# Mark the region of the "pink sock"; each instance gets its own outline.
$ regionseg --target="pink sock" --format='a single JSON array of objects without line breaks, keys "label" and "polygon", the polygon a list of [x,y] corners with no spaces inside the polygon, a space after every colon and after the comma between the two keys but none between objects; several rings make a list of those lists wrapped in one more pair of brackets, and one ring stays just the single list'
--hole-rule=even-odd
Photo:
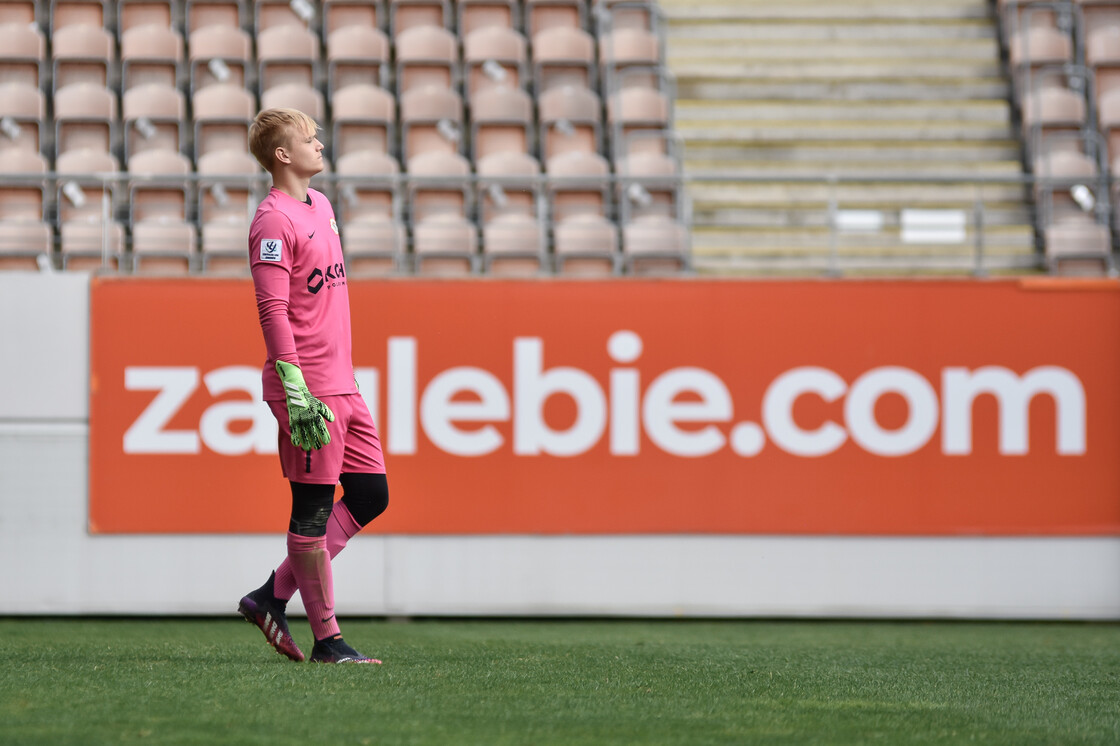
[{"label": "pink sock", "polygon": [[325,537],[305,537],[289,532],[287,536],[288,556],[312,630],[317,640],[334,636],[340,633],[334,613],[334,595],[330,556],[326,548]]},{"label": "pink sock", "polygon": [[[343,502],[338,501],[334,505],[327,524],[326,541],[326,547],[332,560],[346,545],[349,539],[359,531],[361,527],[352,516]],[[274,585],[274,594],[276,598],[285,601],[290,600],[297,589],[296,579],[292,571],[290,561],[286,558],[276,570]]]}]

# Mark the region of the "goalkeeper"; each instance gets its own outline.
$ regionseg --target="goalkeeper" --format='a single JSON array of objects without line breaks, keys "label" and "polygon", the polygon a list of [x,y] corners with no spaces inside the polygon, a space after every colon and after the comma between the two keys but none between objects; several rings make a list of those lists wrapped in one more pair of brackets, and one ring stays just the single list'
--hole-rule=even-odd
[{"label": "goalkeeper", "polygon": [[[305,658],[289,632],[285,612],[287,602],[298,588],[315,638],[310,660],[320,662],[378,662],[357,652],[343,640],[335,614],[331,560],[359,530],[386,509],[388,490],[380,439],[367,406],[357,390],[352,366],[350,313],[343,254],[332,207],[323,194],[309,187],[309,180],[323,169],[322,144],[317,137],[317,125],[309,116],[292,109],[268,109],[257,115],[249,131],[250,151],[272,176],[271,190],[259,206],[250,227],[249,254],[259,317],[268,356],[263,371],[263,394],[279,424],[279,454],[283,472],[291,487],[291,509],[287,541],[287,557],[264,584],[240,601],[239,612],[262,630],[271,646],[294,661]],[[335,488],[341,482],[342,498],[335,503]]]}]

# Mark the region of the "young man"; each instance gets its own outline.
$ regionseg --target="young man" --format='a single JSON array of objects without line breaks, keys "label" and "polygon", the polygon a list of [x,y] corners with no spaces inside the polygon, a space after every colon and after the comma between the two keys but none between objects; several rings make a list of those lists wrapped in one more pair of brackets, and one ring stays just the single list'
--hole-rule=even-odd
[{"label": "young man", "polygon": [[[298,662],[305,657],[291,636],[285,615],[286,604],[298,588],[315,638],[310,661],[380,663],[357,652],[343,640],[335,616],[331,560],[354,534],[386,509],[389,495],[379,435],[356,385],[352,367],[350,313],[342,249],[332,207],[322,193],[308,187],[310,179],[323,169],[322,148],[313,119],[294,109],[268,109],[257,115],[249,131],[250,151],[272,177],[271,191],[258,207],[250,228],[249,251],[259,317],[268,355],[263,372],[264,397],[279,422],[279,454],[283,472],[290,484],[292,497],[286,557],[265,584],[241,598],[239,613],[260,628],[275,650]],[[342,500],[334,502],[335,486],[342,483]]]}]

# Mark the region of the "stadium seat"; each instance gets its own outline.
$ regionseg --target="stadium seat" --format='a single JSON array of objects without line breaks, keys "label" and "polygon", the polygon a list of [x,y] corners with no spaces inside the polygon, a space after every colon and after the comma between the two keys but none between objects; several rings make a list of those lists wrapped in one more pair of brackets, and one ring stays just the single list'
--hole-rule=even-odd
[{"label": "stadium seat", "polygon": [[641,134],[672,131],[672,105],[668,95],[657,89],[638,86],[621,88],[608,98],[607,117],[611,132],[610,151],[612,159],[616,160],[626,155],[640,151],[665,152],[666,148],[662,138]]},{"label": "stadium seat", "polygon": [[189,38],[190,90],[192,97],[205,87],[215,84],[232,85],[244,88],[249,80],[248,72],[252,57],[252,40],[245,31],[235,26],[220,24],[206,26],[191,33]]},{"label": "stadium seat", "polygon": [[72,150],[94,149],[109,154],[114,153],[117,140],[117,96],[103,85],[91,83],[73,83],[57,91],[54,97],[55,133],[56,153],[62,154]]},{"label": "stadium seat", "polygon": [[427,152],[460,153],[462,148],[462,131],[464,118],[462,98],[455,91],[439,86],[428,86],[407,91],[400,99],[401,160],[407,171],[409,163],[414,156]]},{"label": "stadium seat", "polygon": [[88,24],[77,24],[63,27],[53,32],[51,39],[53,72],[52,79],[54,92],[72,84],[85,83],[107,87],[113,79],[113,72],[116,60],[116,43],[109,31],[102,27]]},{"label": "stadium seat", "polygon": [[258,89],[261,95],[275,86],[295,83],[311,87],[317,86],[320,54],[318,37],[304,27],[287,24],[282,24],[259,31],[256,36],[258,68]]},{"label": "stadium seat", "polygon": [[1087,30],[1085,53],[1086,65],[1092,70],[1095,84],[1095,95],[1099,101],[1107,92],[1120,88],[1120,21]]},{"label": "stadium seat", "polygon": [[1062,85],[1047,85],[1032,91],[1024,96],[1020,113],[1029,162],[1046,153],[1052,146],[1050,140],[1064,141],[1069,139],[1064,136],[1082,130],[1087,122],[1088,105],[1084,94]]},{"label": "stadium seat", "polygon": [[596,0],[597,15],[601,19],[600,28],[607,31],[616,31],[624,29],[634,29],[654,32],[658,32],[657,13],[657,4],[651,0]]},{"label": "stadium seat", "polygon": [[396,76],[396,94],[401,98],[412,89],[429,86],[439,86],[450,89],[458,87],[458,41],[456,36],[444,28],[435,26],[416,26],[400,32],[395,38]]},{"label": "stadium seat", "polygon": [[124,227],[115,217],[115,208],[117,201],[115,180],[118,176],[119,168],[115,157],[101,150],[72,150],[58,154],[55,170],[59,174],[57,204],[59,227],[61,264],[64,269],[80,270],[99,269],[119,269],[124,245]]},{"label": "stadium seat", "polygon": [[477,163],[482,159],[495,153],[506,152],[530,153],[535,129],[533,118],[533,103],[529,94],[519,88],[501,86],[480,90],[471,102],[470,111],[471,144],[470,149],[472,162]]},{"label": "stadium seat", "polygon": [[186,0],[185,15],[187,36],[192,38],[197,30],[214,26],[223,26],[231,28],[246,28],[249,20],[242,17],[242,10],[246,3],[235,0]]},{"label": "stadium seat", "polygon": [[562,28],[583,29],[587,28],[588,0],[524,0],[525,12],[525,26],[527,35],[534,40],[537,34],[547,29]]},{"label": "stadium seat", "polygon": [[418,27],[431,26],[443,29],[450,29],[453,21],[450,0],[389,0],[389,22],[390,36],[395,39],[404,32]]},{"label": "stadium seat", "polygon": [[132,239],[132,269],[133,273],[186,274],[193,268],[197,239],[196,227],[188,221],[190,214],[190,183],[191,163],[180,153],[173,150],[147,150],[133,156],[128,163],[129,222]]},{"label": "stadium seat", "polygon": [[514,30],[520,28],[519,5],[515,0],[457,0],[457,27],[460,37],[465,38],[478,29],[493,27],[500,27]]},{"label": "stadium seat", "polygon": [[1009,47],[1009,65],[1011,72],[1014,101],[1021,101],[1031,90],[1044,82],[1043,78],[1053,77],[1049,70],[1058,70],[1063,64],[1074,62],[1073,40],[1071,34],[1050,26],[1030,26],[1012,35]]},{"label": "stadium seat", "polygon": [[38,153],[27,150],[5,150],[0,161],[0,269],[8,270],[12,269],[35,270],[40,268],[40,262],[50,262],[53,240],[51,226],[46,221],[45,199],[47,163]]},{"label": "stadium seat", "polygon": [[44,94],[36,87],[26,83],[16,82],[0,83],[0,146],[5,150],[12,148],[39,153],[44,145],[44,121],[46,121],[46,100]]},{"label": "stadium seat", "polygon": [[614,91],[618,85],[639,85],[655,88],[659,85],[656,70],[664,61],[659,39],[653,32],[640,28],[617,28],[599,39],[600,59],[604,90]]},{"label": "stadium seat", "polygon": [[1106,92],[1097,102],[1099,131],[1104,140],[1107,155],[1106,162],[1110,164],[1109,169],[1114,179],[1120,176],[1120,87]]},{"label": "stadium seat", "polygon": [[202,156],[214,151],[234,150],[240,152],[248,152],[248,128],[256,113],[256,101],[250,92],[239,86],[230,84],[215,84],[200,89],[193,95],[192,102],[194,129],[194,157],[197,164]]},{"label": "stadium seat", "polygon": [[103,28],[108,26],[107,0],[51,0],[49,18],[50,24],[49,29],[52,40],[58,30],[75,25],[90,25]]},{"label": "stadium seat", "polygon": [[117,0],[117,25],[118,35],[122,37],[130,29],[141,26],[156,25],[178,31],[177,25],[181,11],[178,0]]},{"label": "stadium seat", "polygon": [[478,242],[476,226],[467,218],[473,208],[470,165],[460,154],[445,152],[424,152],[410,160],[407,177],[408,203],[411,207],[410,224],[412,235],[413,259],[416,272],[421,274],[460,275],[468,274],[476,270]]},{"label": "stadium seat", "polygon": [[618,229],[610,219],[610,167],[604,158],[597,153],[571,151],[553,157],[546,161],[546,197],[551,218],[553,235],[553,258],[557,273],[577,275],[611,275],[620,268]]},{"label": "stadium seat", "polygon": [[538,141],[542,160],[546,162],[557,155],[573,151],[599,153],[603,146],[601,101],[598,95],[586,88],[577,86],[564,86],[549,89],[538,97],[539,125]]},{"label": "stadium seat", "polygon": [[353,84],[335,92],[332,104],[332,125],[331,140],[335,162],[348,154],[369,150],[385,154],[395,153],[396,119],[396,101],[392,94],[382,88],[368,84]]},{"label": "stadium seat", "polygon": [[471,32],[463,39],[464,94],[468,101],[481,90],[496,87],[524,87],[528,86],[527,43],[523,35],[514,29],[502,26],[486,26]]},{"label": "stadium seat", "polygon": [[405,271],[407,242],[403,220],[399,182],[399,167],[395,159],[385,154],[371,150],[351,152],[337,160],[337,172],[339,179],[338,198],[336,204],[341,222],[341,237],[349,275],[356,277],[385,275]]},{"label": "stadium seat", "polygon": [[331,32],[327,39],[327,91],[332,103],[338,90],[356,84],[386,87],[390,84],[389,75],[390,46],[388,38],[381,30],[373,26],[349,25]]},{"label": "stadium seat", "polygon": [[322,4],[322,32],[324,39],[329,39],[331,34],[341,29],[353,26],[375,28],[384,32],[387,27],[387,16],[384,0],[325,0]]},{"label": "stadium seat", "polygon": [[257,187],[262,169],[252,156],[241,150],[210,152],[197,162],[201,270],[208,275],[243,275],[249,272],[247,248],[250,222],[263,194]]},{"label": "stadium seat", "polygon": [[0,24],[18,24],[28,26],[37,23],[37,7],[41,4],[39,0],[9,0],[0,4]]},{"label": "stadium seat", "polygon": [[289,26],[305,30],[313,29],[317,33],[320,27],[320,19],[316,17],[316,9],[318,4],[307,0],[254,0],[254,15],[253,26],[258,37],[264,32],[283,26]]},{"label": "stadium seat", "polygon": [[674,273],[688,269],[689,244],[685,198],[677,162],[671,155],[655,152],[631,153],[618,164],[618,187],[619,221],[622,229],[624,269],[632,273]]},{"label": "stadium seat", "polygon": [[261,92],[261,109],[284,107],[297,109],[305,113],[318,123],[324,122],[326,114],[326,107],[323,94],[316,88],[306,84],[295,82],[289,82],[271,86]]},{"label": "stadium seat", "polygon": [[11,83],[19,83],[40,89],[45,81],[43,70],[46,57],[46,41],[40,30],[30,24],[16,23],[0,24],[0,84]]},{"label": "stadium seat", "polygon": [[579,28],[565,26],[547,27],[531,36],[533,79],[537,97],[555,86],[575,86],[596,90],[599,85],[595,62],[595,41],[590,34]]},{"label": "stadium seat", "polygon": [[184,44],[181,35],[171,27],[154,24],[130,27],[121,34],[121,93],[127,92],[132,87],[149,83],[156,83],[173,88],[178,87],[184,58]]},{"label": "stadium seat", "polygon": [[185,96],[178,89],[158,83],[147,83],[125,91],[122,102],[122,119],[124,127],[124,149],[126,166],[134,155],[147,150],[163,150],[182,151],[185,145],[185,133],[182,128],[187,120]]},{"label": "stadium seat", "polygon": [[479,218],[482,234],[482,268],[487,274],[509,276],[536,276],[547,268],[546,246],[540,185],[540,168],[536,159],[524,153],[505,151],[484,157],[477,163]]}]

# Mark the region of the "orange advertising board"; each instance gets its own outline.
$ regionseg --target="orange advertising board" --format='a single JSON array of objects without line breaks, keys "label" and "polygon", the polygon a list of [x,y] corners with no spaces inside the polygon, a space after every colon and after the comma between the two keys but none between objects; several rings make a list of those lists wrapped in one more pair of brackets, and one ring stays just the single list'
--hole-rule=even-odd
[{"label": "orange advertising board", "polygon": [[[389,473],[391,505],[372,530],[390,534],[628,534],[1081,535],[1120,533],[1120,284],[1114,282],[982,281],[723,281],[717,280],[535,281],[408,281],[349,281],[358,381],[379,425]],[[276,423],[259,399],[264,348],[249,280],[95,279],[91,293],[90,525],[94,533],[245,533],[285,531],[290,498],[275,452]]]}]

